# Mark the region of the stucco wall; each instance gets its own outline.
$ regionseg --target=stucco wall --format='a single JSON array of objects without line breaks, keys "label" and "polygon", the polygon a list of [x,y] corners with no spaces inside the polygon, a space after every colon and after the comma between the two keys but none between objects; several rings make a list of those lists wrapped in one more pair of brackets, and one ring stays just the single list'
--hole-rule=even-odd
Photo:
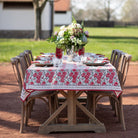
[{"label": "stucco wall", "polygon": [[[32,9],[3,9],[3,4],[4,3],[0,2],[0,30],[34,30],[35,26],[34,10]],[[50,6],[48,2],[43,12],[42,17],[42,30],[48,30],[52,29],[50,27]]]},{"label": "stucco wall", "polygon": [[69,11],[63,14],[62,12],[62,14],[56,13],[54,15],[54,25],[69,25],[72,21],[72,15],[71,11]]},{"label": "stucco wall", "polygon": [[[0,37],[6,38],[4,37],[11,38],[13,37],[18,38],[16,37],[23,38],[32,38],[34,34],[35,24],[35,17],[34,10],[32,9],[3,9],[3,4],[4,3],[0,2]],[[51,19],[50,10],[50,5],[48,1],[46,5],[42,14],[42,38],[48,37],[51,29],[51,22],[50,17]]]}]

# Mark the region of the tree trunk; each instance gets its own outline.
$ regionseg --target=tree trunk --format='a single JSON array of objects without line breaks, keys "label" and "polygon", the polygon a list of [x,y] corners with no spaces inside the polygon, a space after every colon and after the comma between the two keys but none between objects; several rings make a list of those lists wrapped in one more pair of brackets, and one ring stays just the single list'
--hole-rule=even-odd
[{"label": "tree trunk", "polygon": [[34,38],[35,40],[39,40],[41,37],[41,12],[39,7],[35,7],[35,33]]},{"label": "tree trunk", "polygon": [[41,0],[33,0],[33,2],[35,13],[35,31],[34,38],[35,40],[39,40],[41,37],[41,17],[42,13],[47,1],[49,0],[39,1]]},{"label": "tree trunk", "polygon": [[110,0],[108,0],[108,5],[107,16],[107,20],[109,23],[110,19]]}]

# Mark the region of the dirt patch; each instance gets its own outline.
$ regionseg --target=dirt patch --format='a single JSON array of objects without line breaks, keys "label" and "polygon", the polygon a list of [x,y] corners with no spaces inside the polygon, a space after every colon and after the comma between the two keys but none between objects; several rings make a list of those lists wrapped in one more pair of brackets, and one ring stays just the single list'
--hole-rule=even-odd
[{"label": "dirt patch", "polygon": [[[107,131],[108,132],[100,134],[94,133],[82,133],[62,133],[45,135],[45,136],[37,134],[38,129],[40,125],[41,124],[45,121],[48,116],[48,107],[46,107],[44,103],[40,101],[37,101],[33,111],[31,119],[29,121],[29,126],[28,126],[24,128],[25,132],[22,134],[19,133],[20,119],[21,119],[20,115],[20,111],[21,103],[19,96],[20,96],[19,89],[15,78],[14,75],[12,67],[10,63],[0,63],[0,138],[7,137],[45,137],[49,138],[58,137],[62,138],[66,137],[67,138],[82,137],[105,138],[111,138],[109,137],[116,138],[116,137],[123,138],[136,138],[138,135],[138,64],[136,63],[131,63],[126,82],[125,89],[123,96],[124,112],[127,131],[123,131],[121,126],[118,122],[117,118],[113,116],[115,115],[114,114],[109,105],[108,99],[106,98],[100,102],[96,111],[96,115],[99,120],[105,124]],[[80,118],[84,118],[83,113],[80,117]]]}]

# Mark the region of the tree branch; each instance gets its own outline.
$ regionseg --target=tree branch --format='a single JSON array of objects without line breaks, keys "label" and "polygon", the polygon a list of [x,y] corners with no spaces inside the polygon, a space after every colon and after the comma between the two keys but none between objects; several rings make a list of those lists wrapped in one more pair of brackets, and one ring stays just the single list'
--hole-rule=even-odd
[{"label": "tree branch", "polygon": [[44,0],[41,5],[40,8],[41,13],[42,12],[48,0]]}]

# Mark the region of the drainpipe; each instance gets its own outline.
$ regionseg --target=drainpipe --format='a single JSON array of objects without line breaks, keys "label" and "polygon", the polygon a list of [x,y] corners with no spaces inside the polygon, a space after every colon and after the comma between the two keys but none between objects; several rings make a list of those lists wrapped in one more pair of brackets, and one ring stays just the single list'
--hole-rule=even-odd
[{"label": "drainpipe", "polygon": [[51,9],[51,26],[50,35],[51,37],[53,33],[54,23],[54,0],[49,0]]}]

